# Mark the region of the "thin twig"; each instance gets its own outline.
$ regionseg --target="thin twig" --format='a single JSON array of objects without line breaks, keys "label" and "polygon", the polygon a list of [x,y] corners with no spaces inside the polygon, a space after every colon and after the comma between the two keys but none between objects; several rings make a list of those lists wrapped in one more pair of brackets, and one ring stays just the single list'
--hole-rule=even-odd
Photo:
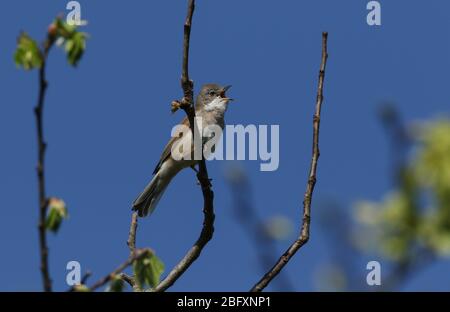
[{"label": "thin twig", "polygon": [[138,224],[137,222],[137,218],[138,216],[136,212],[135,211],[132,215],[132,219],[130,227],[129,236],[128,241],[127,239],[127,244],[130,250],[131,255],[134,252],[136,248],[136,233]]},{"label": "thin twig", "polygon": [[39,205],[39,222],[38,227],[40,251],[40,268],[43,281],[43,289],[47,292],[52,292],[52,281],[50,275],[48,261],[48,256],[49,252],[47,242],[45,222],[47,213],[48,201],[45,186],[45,154],[47,145],[44,138],[43,123],[44,102],[48,83],[46,79],[46,63],[49,52],[54,42],[49,36],[44,43],[42,55],[42,65],[39,71],[39,90],[38,101],[34,111],[36,120],[38,153],[37,173],[38,181]]},{"label": "thin twig", "polygon": [[318,86],[316,106],[315,113],[313,119],[313,136],[312,157],[306,191],[304,195],[303,206],[303,212],[302,225],[299,238],[293,243],[279,259],[273,267],[264,275],[262,279],[255,284],[251,290],[253,292],[258,292],[263,290],[284,267],[300,248],[308,242],[310,234],[310,225],[311,205],[312,197],[316,181],[316,174],[318,161],[320,153],[319,148],[319,135],[321,110],[323,99],[323,89],[326,66],[328,56],[327,47],[327,43],[328,33],[324,32],[322,35],[322,54]]},{"label": "thin twig", "polygon": [[[206,166],[205,160],[203,156],[199,163],[199,170],[197,177],[200,183],[204,200],[203,210],[204,218],[202,230],[198,239],[181,261],[177,264],[163,281],[159,285],[155,287],[153,291],[158,292],[164,291],[173,285],[177,279],[181,276],[200,255],[204,247],[212,238],[214,230],[214,221],[215,217],[214,212],[213,201],[214,195],[211,189],[211,185]],[[188,117],[190,123],[190,127],[193,134],[198,130],[195,124],[195,112],[193,94],[193,81],[189,79],[188,65],[189,63],[189,55],[190,35],[193,15],[195,7],[195,0],[189,0],[186,19],[184,26],[183,61],[182,71],[181,84],[183,90],[184,96],[180,103],[180,107],[184,110]]]},{"label": "thin twig", "polygon": [[124,270],[128,267],[133,264],[133,262],[140,259],[146,255],[150,254],[148,253],[153,253],[153,251],[147,248],[145,249],[136,249],[134,253],[123,263],[113,271],[99,280],[90,287],[90,290],[93,291],[103,286],[109,282],[112,278],[120,274]]},{"label": "thin twig", "polygon": [[86,284],[87,280],[91,277],[92,273],[93,272],[87,271],[81,279],[80,283],[83,285]]},{"label": "thin twig", "polygon": [[192,22],[193,15],[195,8],[195,0],[189,0],[187,14],[184,26],[184,34],[183,55],[182,76],[181,80],[182,88],[184,92],[185,98],[189,99],[189,103],[193,106],[193,84],[189,77],[189,57],[190,37]]},{"label": "thin twig", "polygon": [[120,278],[126,282],[134,289],[136,284],[135,279],[131,276],[130,276],[125,273],[122,273],[118,276],[120,276]]},{"label": "thin twig", "polygon": [[[132,218],[130,226],[129,236],[127,242],[127,244],[130,250],[130,257],[133,255],[136,250],[136,233],[138,225],[138,216],[137,212],[132,213]],[[126,282],[132,287],[134,291],[141,291],[141,290],[137,284],[134,276],[129,276],[125,273],[121,273],[120,278]]]}]

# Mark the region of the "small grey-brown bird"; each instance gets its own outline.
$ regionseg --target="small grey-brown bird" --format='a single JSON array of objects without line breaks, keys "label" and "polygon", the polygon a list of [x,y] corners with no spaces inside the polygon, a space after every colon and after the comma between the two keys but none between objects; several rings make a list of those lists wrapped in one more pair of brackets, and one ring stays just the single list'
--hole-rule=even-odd
[{"label": "small grey-brown bird", "polygon": [[[173,157],[172,150],[181,150],[182,153],[191,153],[191,155],[195,152],[194,143],[192,139],[192,133],[190,130],[187,134],[181,137],[172,137],[165,147],[160,159],[153,173],[154,175],[151,181],[133,203],[133,210],[138,212],[139,217],[144,217],[153,212],[160,199],[173,177],[184,168],[193,167],[200,161],[192,157]],[[213,125],[218,125],[222,130],[224,127],[224,115],[227,109],[228,103],[232,100],[226,96],[226,92],[231,86],[222,87],[216,84],[205,84],[202,88],[197,98],[195,107],[196,115],[196,119],[201,118],[203,128]],[[192,151],[183,151],[178,146],[192,146]],[[189,122],[186,116],[180,124],[189,127]]]}]

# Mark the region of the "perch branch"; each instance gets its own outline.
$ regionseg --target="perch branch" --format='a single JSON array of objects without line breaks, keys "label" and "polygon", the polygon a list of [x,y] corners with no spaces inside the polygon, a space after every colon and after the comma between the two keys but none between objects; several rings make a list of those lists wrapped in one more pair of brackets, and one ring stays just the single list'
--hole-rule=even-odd
[{"label": "perch branch", "polygon": [[[202,230],[198,239],[183,258],[172,270],[168,275],[153,291],[160,292],[164,291],[173,285],[176,281],[190,266],[200,255],[204,247],[212,238],[214,230],[214,221],[215,217],[213,203],[214,194],[213,193],[204,158],[202,152],[202,158],[199,163],[199,170],[197,177],[200,183],[204,200],[203,207],[204,218]],[[181,84],[184,94],[183,98],[179,103],[179,107],[183,109],[187,115],[189,120],[192,133],[197,130],[195,124],[195,114],[193,88],[193,82],[189,77],[188,67],[189,61],[189,50],[192,19],[195,7],[195,0],[189,0],[186,19],[184,26],[183,61],[182,69]]]},{"label": "perch branch", "polygon": [[303,206],[303,215],[300,235],[279,259],[273,267],[263,276],[261,280],[256,283],[251,290],[253,292],[260,292],[274,279],[300,248],[308,242],[310,235],[310,221],[312,196],[316,182],[316,174],[318,161],[320,153],[319,148],[319,135],[321,110],[323,99],[323,89],[326,66],[328,56],[327,47],[327,43],[328,33],[324,32],[322,35],[322,54],[319,77],[316,106],[313,121],[313,133],[312,156],[309,175],[307,183],[306,191],[304,195]]},{"label": "perch branch", "polygon": [[54,42],[49,35],[47,39],[44,43],[42,55],[42,65],[39,70],[39,87],[38,102],[34,109],[36,124],[37,135],[38,155],[37,171],[39,200],[39,221],[38,225],[40,254],[40,267],[43,283],[43,290],[47,292],[52,292],[52,281],[50,275],[48,261],[48,256],[49,252],[47,242],[45,222],[47,213],[48,201],[45,185],[45,155],[47,145],[45,141],[43,127],[43,116],[45,96],[48,85],[46,78],[46,65],[48,54]]}]

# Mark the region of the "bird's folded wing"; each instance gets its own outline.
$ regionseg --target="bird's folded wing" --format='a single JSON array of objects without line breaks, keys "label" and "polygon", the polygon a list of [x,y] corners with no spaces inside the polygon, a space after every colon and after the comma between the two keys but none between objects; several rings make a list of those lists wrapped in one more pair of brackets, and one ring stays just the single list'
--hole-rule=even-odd
[{"label": "bird's folded wing", "polygon": [[[179,140],[179,137],[172,137],[167,144],[164,149],[160,159],[158,163],[153,172],[153,174],[156,174],[165,160],[169,157],[170,157],[171,153],[172,146],[175,141]],[[187,117],[185,117],[179,125],[184,125],[188,127],[189,127],[189,121]]]}]

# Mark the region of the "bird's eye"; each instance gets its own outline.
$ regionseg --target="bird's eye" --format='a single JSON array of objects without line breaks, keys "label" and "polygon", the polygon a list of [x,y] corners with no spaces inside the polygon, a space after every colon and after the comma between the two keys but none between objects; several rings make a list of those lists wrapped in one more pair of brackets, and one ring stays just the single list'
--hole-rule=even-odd
[{"label": "bird's eye", "polygon": [[210,90],[208,93],[209,96],[214,96],[215,95],[215,91],[214,90]]}]

